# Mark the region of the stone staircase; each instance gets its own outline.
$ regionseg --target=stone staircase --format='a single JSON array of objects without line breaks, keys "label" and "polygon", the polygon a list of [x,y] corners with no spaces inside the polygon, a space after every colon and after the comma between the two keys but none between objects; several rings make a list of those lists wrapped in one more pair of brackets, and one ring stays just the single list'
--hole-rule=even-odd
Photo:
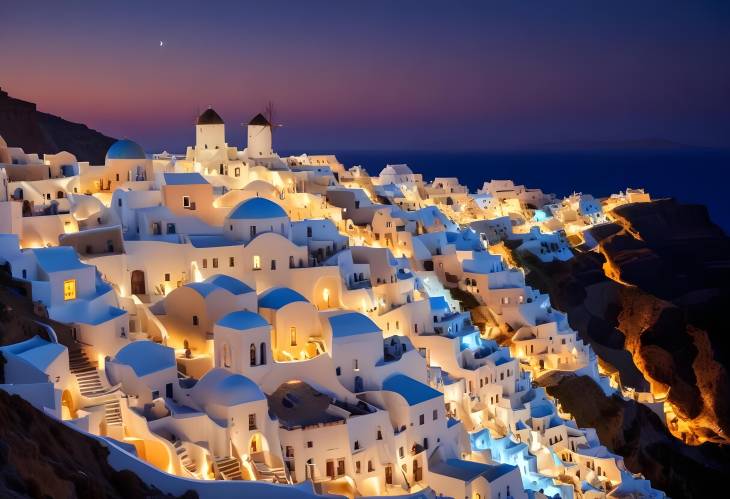
[{"label": "stone staircase", "polygon": [[121,426],[123,421],[122,418],[121,409],[119,399],[112,399],[103,403],[105,410],[105,419],[107,427],[112,426]]},{"label": "stone staircase", "polygon": [[92,397],[103,392],[104,388],[101,381],[97,367],[93,365],[82,349],[69,352],[69,362],[71,372],[76,376],[81,394],[86,397]]},{"label": "stone staircase", "polygon": [[278,483],[285,484],[289,483],[284,468],[280,467],[272,468],[262,461],[254,460],[253,463],[256,470],[257,480],[273,483]]},{"label": "stone staircase", "polygon": [[[94,397],[103,394],[105,391],[98,369],[88,358],[83,349],[70,351],[69,356],[70,371],[76,376],[80,393],[85,397]],[[105,420],[107,427],[121,427],[123,423],[119,399],[115,398],[102,403],[105,410]]]},{"label": "stone staircase", "polygon": [[187,450],[183,444],[181,440],[175,440],[173,443],[176,453],[180,461],[187,471],[197,478],[201,478],[199,476],[198,469],[196,463],[192,460],[188,454]]},{"label": "stone staircase", "polygon": [[240,463],[237,459],[230,457],[219,457],[215,459],[216,468],[222,480],[241,480],[242,478]]}]

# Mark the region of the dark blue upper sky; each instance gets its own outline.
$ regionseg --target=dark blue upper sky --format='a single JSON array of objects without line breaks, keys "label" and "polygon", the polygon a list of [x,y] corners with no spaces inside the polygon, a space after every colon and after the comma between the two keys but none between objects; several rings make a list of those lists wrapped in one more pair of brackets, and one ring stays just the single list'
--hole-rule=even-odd
[{"label": "dark blue upper sky", "polygon": [[367,2],[273,1],[182,1],[68,2],[48,1],[12,2],[0,0],[0,85],[15,96],[37,102],[40,109],[85,123],[109,134],[136,139],[149,150],[179,150],[194,139],[192,124],[197,112],[212,104],[227,122],[230,143],[243,144],[242,124],[272,99],[283,127],[276,133],[279,147],[290,150],[381,149],[436,149],[441,150],[510,148],[556,141],[615,140],[656,137],[697,145],[730,147],[730,1],[591,1],[371,1]]}]

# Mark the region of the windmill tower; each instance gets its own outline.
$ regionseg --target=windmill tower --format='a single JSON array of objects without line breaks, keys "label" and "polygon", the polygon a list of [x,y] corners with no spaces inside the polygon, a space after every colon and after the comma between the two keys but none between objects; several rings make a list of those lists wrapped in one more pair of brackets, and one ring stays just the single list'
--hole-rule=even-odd
[{"label": "windmill tower", "polygon": [[272,139],[273,129],[281,126],[272,124],[274,108],[273,103],[269,102],[265,109],[265,113],[269,116],[268,118],[259,112],[248,124],[247,129],[247,144],[248,156],[253,159],[260,158],[268,158],[274,156],[272,145]]}]

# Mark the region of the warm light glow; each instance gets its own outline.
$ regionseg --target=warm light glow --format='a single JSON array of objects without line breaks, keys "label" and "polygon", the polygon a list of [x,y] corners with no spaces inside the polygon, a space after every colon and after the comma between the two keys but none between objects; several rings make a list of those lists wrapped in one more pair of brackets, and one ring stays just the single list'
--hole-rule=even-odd
[{"label": "warm light glow", "polygon": [[69,301],[67,300],[72,300],[76,299],[76,280],[74,279],[64,280],[64,300]]}]

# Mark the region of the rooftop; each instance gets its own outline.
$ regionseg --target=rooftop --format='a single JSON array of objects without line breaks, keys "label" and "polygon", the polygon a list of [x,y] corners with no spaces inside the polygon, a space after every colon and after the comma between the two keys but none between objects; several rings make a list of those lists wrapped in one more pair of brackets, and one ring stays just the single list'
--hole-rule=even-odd
[{"label": "rooftop", "polygon": [[132,140],[123,139],[114,143],[108,150],[106,156],[106,160],[127,159],[146,159],[146,155],[141,146]]},{"label": "rooftop", "polygon": [[222,119],[214,109],[209,108],[200,114],[197,120],[197,125],[220,125],[224,124]]},{"label": "rooftop", "polygon": [[243,201],[232,210],[228,217],[233,220],[260,219],[287,217],[287,214],[281,206],[265,198],[255,197]]},{"label": "rooftop", "polygon": [[147,340],[139,340],[128,344],[119,350],[116,355],[114,360],[119,363],[129,365],[134,371],[136,375],[140,377],[169,368],[176,368],[175,352],[172,348]]},{"label": "rooftop", "polygon": [[269,324],[263,317],[256,313],[249,311],[243,310],[241,311],[236,311],[228,314],[223,317],[216,323],[217,325],[241,331],[265,326],[269,326]]},{"label": "rooftop", "polygon": [[333,338],[338,338],[354,336],[363,334],[380,333],[381,329],[370,319],[366,316],[357,312],[348,312],[337,315],[329,316],[328,320],[332,329]]},{"label": "rooftop", "polygon": [[404,397],[409,405],[413,406],[432,399],[442,397],[442,393],[429,386],[403,374],[394,374],[386,379],[383,383],[383,390],[391,391],[399,394]]},{"label": "rooftop", "polygon": [[309,302],[306,298],[299,293],[290,288],[282,287],[274,287],[259,295],[259,307],[264,308],[275,309],[277,310],[293,302]]},{"label": "rooftop", "polygon": [[170,185],[196,185],[194,184],[202,185],[209,184],[208,181],[199,173],[195,172],[193,173],[164,173],[164,178],[165,184]]}]

